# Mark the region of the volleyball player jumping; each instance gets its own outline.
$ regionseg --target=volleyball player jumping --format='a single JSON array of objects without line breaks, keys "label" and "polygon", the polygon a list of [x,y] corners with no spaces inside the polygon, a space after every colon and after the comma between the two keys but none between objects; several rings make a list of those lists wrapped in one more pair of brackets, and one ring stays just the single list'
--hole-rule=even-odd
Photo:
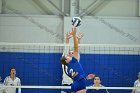
[{"label": "volleyball player jumping", "polygon": [[73,79],[73,84],[71,86],[71,91],[74,93],[74,92],[79,93],[86,93],[86,79],[90,79],[91,79],[95,76],[92,74],[88,75],[88,77],[86,78],[86,76],[82,66],[78,61],[80,60],[79,53],[78,41],[76,35],[77,30],[76,27],[73,27],[71,34],[73,38],[74,44],[74,49],[73,54],[72,56],[66,55],[62,56],[61,61],[62,64],[67,66],[68,67],[67,72],[68,72],[67,75],[71,78]]},{"label": "volleyball player jumping", "polygon": [[[62,65],[63,72],[62,81],[62,86],[71,86],[71,85],[73,82],[73,80],[64,73],[67,71],[67,66],[64,67],[64,65]],[[70,47],[69,46],[65,46],[64,53],[67,54],[72,57],[73,55],[73,51],[69,49]],[[69,31],[68,33],[67,31],[66,36],[66,44],[68,44],[70,39],[72,38],[72,36]],[[79,32],[77,37],[78,41],[79,44],[81,39],[82,39],[83,35],[83,34],[84,33]],[[71,93],[71,90],[67,89],[63,89],[62,88],[61,93]],[[67,52],[68,50],[68,54]]]}]

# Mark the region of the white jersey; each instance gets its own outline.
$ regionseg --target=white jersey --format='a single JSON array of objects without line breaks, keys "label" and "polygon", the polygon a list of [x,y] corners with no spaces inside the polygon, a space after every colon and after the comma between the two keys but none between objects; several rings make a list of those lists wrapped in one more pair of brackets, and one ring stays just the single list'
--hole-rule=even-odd
[{"label": "white jersey", "polygon": [[[136,80],[134,83],[134,87],[140,87],[140,80]],[[140,89],[136,89],[135,92],[136,93],[140,93]]]},{"label": "white jersey", "polygon": [[[100,87],[104,87],[101,83],[99,86]],[[110,93],[109,92],[106,88],[106,93]],[[95,87],[94,83],[92,86],[89,87]]]},{"label": "white jersey", "polygon": [[[4,83],[5,86],[21,86],[21,82],[19,78],[17,77],[13,80],[9,77],[11,76],[9,76],[5,78]],[[16,88],[7,88],[7,92],[10,93],[16,93]],[[21,88],[18,88],[18,93],[21,93]]]},{"label": "white jersey", "polygon": [[7,93],[6,88],[1,87],[5,85],[1,83],[0,83],[0,93]]},{"label": "white jersey", "polygon": [[[63,72],[62,83],[63,84],[72,84],[73,82],[73,80],[65,74],[64,69],[64,65],[62,65]],[[67,69],[67,65],[66,68]],[[67,71],[68,70],[66,70],[66,71]]]}]

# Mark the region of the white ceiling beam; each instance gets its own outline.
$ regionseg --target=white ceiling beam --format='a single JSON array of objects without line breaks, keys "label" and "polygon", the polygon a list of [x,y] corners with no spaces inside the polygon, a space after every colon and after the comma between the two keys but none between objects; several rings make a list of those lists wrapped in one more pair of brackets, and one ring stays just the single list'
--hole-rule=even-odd
[{"label": "white ceiling beam", "polygon": [[139,17],[140,15],[140,0],[139,1]]},{"label": "white ceiling beam", "polygon": [[5,12],[6,4],[6,0],[1,0],[1,14],[4,14]]},{"label": "white ceiling beam", "polygon": [[74,16],[75,14],[75,7],[76,3],[75,5],[75,0],[70,0],[70,16]]},{"label": "white ceiling beam", "polygon": [[[87,7],[88,9],[88,11],[87,9],[85,13],[80,15],[82,17],[86,15],[91,14],[91,12],[95,11],[97,8],[98,6],[99,8],[100,4],[101,4],[106,0],[94,0],[96,1],[91,4],[93,5],[89,4],[91,5]],[[90,8],[90,9],[89,10],[89,8]]]},{"label": "white ceiling beam", "polygon": [[101,0],[101,2],[96,6],[98,7],[96,7],[87,14],[87,15],[91,14],[94,15],[99,11],[105,7],[103,6],[105,6],[110,2],[113,0]]},{"label": "white ceiling beam", "polygon": [[52,12],[39,0],[32,0],[35,4],[39,6],[46,14],[51,14],[52,16],[53,12]]},{"label": "white ceiling beam", "polygon": [[[82,16],[88,12],[88,9],[95,5],[98,0],[94,0],[91,4],[84,9],[85,11],[80,12],[78,16]],[[81,6],[79,6],[79,9],[81,9]]]},{"label": "white ceiling beam", "polygon": [[70,0],[70,16],[77,16],[79,14],[79,10],[76,9],[79,9],[79,0]]},{"label": "white ceiling beam", "polygon": [[65,16],[65,14],[66,13],[62,12],[62,10],[55,5],[51,0],[47,0],[53,7],[59,11],[60,15]]},{"label": "white ceiling beam", "polygon": [[0,0],[0,15],[2,12],[2,0]]},{"label": "white ceiling beam", "polygon": [[83,17],[85,15],[89,15],[90,14],[95,15],[95,12],[96,14],[99,10],[103,9],[103,7],[107,4],[113,0],[97,0],[97,2],[95,2],[92,8],[90,6],[90,9],[85,12],[87,13],[82,14],[81,17]]},{"label": "white ceiling beam", "polygon": [[64,0],[61,0],[61,9],[63,13],[64,11]]}]

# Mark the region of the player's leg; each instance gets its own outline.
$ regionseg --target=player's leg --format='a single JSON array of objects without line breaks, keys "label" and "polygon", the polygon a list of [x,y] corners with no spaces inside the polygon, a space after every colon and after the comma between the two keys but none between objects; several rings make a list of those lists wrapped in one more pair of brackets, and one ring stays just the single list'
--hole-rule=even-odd
[{"label": "player's leg", "polygon": [[76,93],[86,93],[86,89],[82,89],[84,90],[77,91]]}]

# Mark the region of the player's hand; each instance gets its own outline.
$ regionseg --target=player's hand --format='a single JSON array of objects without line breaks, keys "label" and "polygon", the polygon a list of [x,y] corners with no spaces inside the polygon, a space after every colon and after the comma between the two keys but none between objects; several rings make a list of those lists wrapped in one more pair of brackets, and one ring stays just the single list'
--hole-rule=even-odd
[{"label": "player's hand", "polygon": [[68,39],[69,40],[72,36],[70,32],[67,32],[66,35],[66,39]]},{"label": "player's hand", "polygon": [[93,74],[89,74],[86,78],[87,80],[90,79],[94,79],[95,75]]},{"label": "player's hand", "polygon": [[79,32],[77,38],[80,42],[81,38],[85,35],[83,33]]}]

